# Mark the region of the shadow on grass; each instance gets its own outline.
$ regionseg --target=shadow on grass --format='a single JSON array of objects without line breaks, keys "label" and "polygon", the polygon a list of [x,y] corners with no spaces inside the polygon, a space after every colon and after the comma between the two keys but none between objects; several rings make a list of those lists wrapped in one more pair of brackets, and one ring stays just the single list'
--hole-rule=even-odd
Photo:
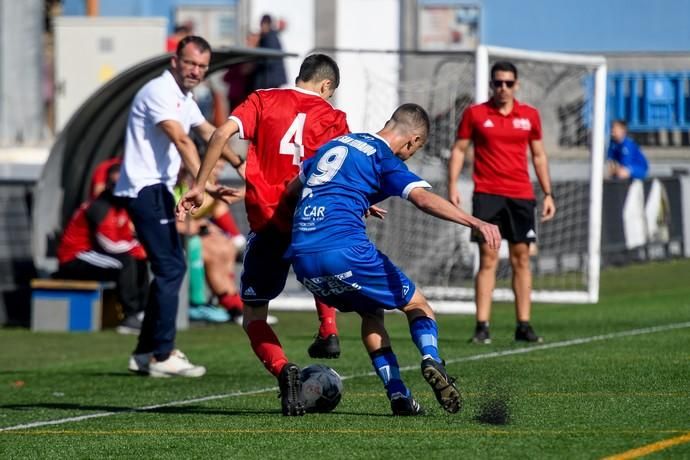
[{"label": "shadow on grass", "polygon": [[[118,378],[130,378],[134,379],[141,378],[149,378],[146,374],[124,371],[114,371],[84,370],[78,371],[72,370],[56,371],[51,369],[46,371],[32,369],[32,370],[21,370],[16,370],[0,371],[0,376],[8,375],[15,376],[18,378],[25,379],[33,377],[58,376],[79,376],[89,378],[99,378],[103,377]],[[237,372],[233,370],[223,371],[215,371],[209,372],[204,376],[204,380],[222,379],[225,380],[229,377],[236,377]],[[168,382],[172,380],[181,380],[179,379],[159,379],[162,381]],[[271,386],[268,382],[266,386]]]},{"label": "shadow on grass", "polygon": [[16,404],[0,405],[0,409],[14,410],[21,411],[39,409],[68,410],[76,410],[92,412],[135,413],[133,412],[173,415],[220,415],[224,416],[233,415],[245,415],[249,416],[273,414],[279,413],[279,410],[227,410],[211,409],[198,406],[181,406],[175,407],[141,408],[118,406],[81,404],[77,403],[35,403],[31,404]]},{"label": "shadow on grass", "polygon": [[[5,410],[26,411],[38,409],[45,409],[73,411],[125,413],[149,413],[171,415],[205,415],[238,416],[275,415],[281,415],[280,410],[261,410],[247,409],[241,410],[235,409],[231,410],[213,409],[193,405],[187,406],[166,407],[150,408],[151,409],[120,406],[87,404],[71,403],[39,403],[29,404],[14,404],[0,405],[0,410]],[[392,417],[387,413],[379,413],[348,411],[334,411],[333,416],[380,417]],[[321,414],[309,414],[306,416],[323,415]]]}]

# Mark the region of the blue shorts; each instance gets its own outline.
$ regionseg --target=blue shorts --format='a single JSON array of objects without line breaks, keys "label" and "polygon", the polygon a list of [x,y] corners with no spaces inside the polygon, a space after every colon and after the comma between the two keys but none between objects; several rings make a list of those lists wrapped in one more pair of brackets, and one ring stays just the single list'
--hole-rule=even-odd
[{"label": "blue shorts", "polygon": [[320,252],[293,255],[292,264],[299,281],[317,297],[341,311],[373,311],[377,309],[397,309],[403,307],[409,303],[416,289],[415,285],[405,274],[371,243],[367,242],[352,247]]},{"label": "blue shorts", "polygon": [[284,289],[289,271],[290,264],[289,260],[285,259],[284,255],[290,243],[291,234],[272,230],[266,230],[256,233],[250,233],[247,243],[243,261],[240,290],[242,300],[250,304],[263,304],[277,297]]}]

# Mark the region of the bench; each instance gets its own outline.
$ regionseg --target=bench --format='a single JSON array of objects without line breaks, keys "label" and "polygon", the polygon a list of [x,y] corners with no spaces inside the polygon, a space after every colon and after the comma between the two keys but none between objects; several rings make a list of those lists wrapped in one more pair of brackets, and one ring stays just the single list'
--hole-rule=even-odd
[{"label": "bench", "polygon": [[95,331],[110,327],[115,327],[119,321],[120,310],[114,290],[115,282],[107,282],[57,279],[32,279],[31,284],[32,291],[31,302],[31,331]]}]

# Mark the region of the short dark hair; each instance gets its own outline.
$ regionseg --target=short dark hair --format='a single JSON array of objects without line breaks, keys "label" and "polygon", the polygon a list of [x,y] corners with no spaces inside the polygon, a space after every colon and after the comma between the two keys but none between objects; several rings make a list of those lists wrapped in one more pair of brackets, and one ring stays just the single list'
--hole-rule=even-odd
[{"label": "short dark hair", "polygon": [[398,107],[394,112],[389,122],[393,122],[395,126],[399,126],[407,129],[414,130],[423,129],[423,134],[426,138],[430,130],[430,120],[428,114],[420,105],[412,103],[405,103]]},{"label": "short dark hair", "polygon": [[272,23],[272,17],[268,14],[264,14],[261,19],[260,22],[260,24],[267,24],[271,25]]},{"label": "short dark hair", "polygon": [[118,162],[108,167],[107,172],[107,174],[108,176],[114,173],[119,173],[121,169],[121,164],[122,163]]},{"label": "short dark hair", "polygon": [[622,119],[616,119],[612,121],[612,125],[617,124],[624,128],[626,131],[628,126],[628,125],[626,121]]},{"label": "short dark hair", "polygon": [[207,51],[212,52],[211,47],[209,43],[203,38],[199,36],[192,35],[188,35],[180,40],[177,45],[176,54],[179,57],[181,57],[182,51],[188,43],[192,43],[196,45],[202,53]]},{"label": "short dark hair", "polygon": [[340,78],[339,68],[334,59],[324,54],[313,54],[305,58],[301,66],[296,81],[309,82],[313,81],[316,82],[322,81],[327,79],[332,81],[334,90],[339,86]]},{"label": "short dark hair", "polygon": [[185,33],[189,33],[191,32],[191,28],[189,25],[185,24],[176,24],[174,28],[174,32],[176,33],[180,33],[184,32]]},{"label": "short dark hair", "polygon": [[502,71],[507,72],[512,72],[516,80],[518,79],[518,71],[516,67],[512,62],[508,61],[496,61],[491,68],[491,72],[490,74],[492,80],[494,77],[496,72]]}]

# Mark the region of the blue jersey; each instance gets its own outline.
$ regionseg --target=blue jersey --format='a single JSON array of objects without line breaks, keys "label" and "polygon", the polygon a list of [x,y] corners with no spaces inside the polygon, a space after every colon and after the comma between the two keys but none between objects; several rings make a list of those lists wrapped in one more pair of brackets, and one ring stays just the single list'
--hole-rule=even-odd
[{"label": "blue jersey", "polygon": [[608,159],[614,161],[627,168],[630,172],[633,179],[646,179],[648,168],[648,163],[644,155],[639,147],[632,139],[625,137],[620,143],[611,140],[608,150]]},{"label": "blue jersey", "polygon": [[376,134],[352,133],[334,139],[320,148],[315,156],[303,162],[300,178],[303,184],[302,196],[294,213],[292,240],[290,254],[297,254],[351,247],[368,241],[364,217],[369,206],[392,196],[398,196],[406,199],[411,191],[416,187],[431,188],[429,184],[410,171],[403,162],[394,154],[385,140]]}]

